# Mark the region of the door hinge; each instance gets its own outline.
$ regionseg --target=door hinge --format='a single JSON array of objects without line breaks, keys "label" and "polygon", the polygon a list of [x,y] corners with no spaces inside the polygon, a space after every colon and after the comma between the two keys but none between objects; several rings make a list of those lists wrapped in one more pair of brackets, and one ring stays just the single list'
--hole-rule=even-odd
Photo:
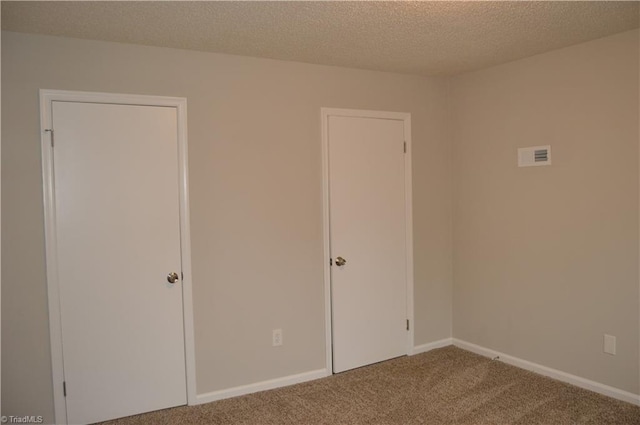
[{"label": "door hinge", "polygon": [[405,154],[407,151],[407,145],[406,140],[403,145],[404,151]]},{"label": "door hinge", "polygon": [[406,330],[409,331],[410,329],[410,323],[408,318],[406,321]]},{"label": "door hinge", "polygon": [[54,147],[54,130],[52,129],[47,129],[43,130],[46,132],[50,132],[51,136],[50,140],[51,144],[51,147]]},{"label": "door hinge", "polygon": [[65,397],[67,396],[66,385],[66,381],[63,381],[63,396]]}]

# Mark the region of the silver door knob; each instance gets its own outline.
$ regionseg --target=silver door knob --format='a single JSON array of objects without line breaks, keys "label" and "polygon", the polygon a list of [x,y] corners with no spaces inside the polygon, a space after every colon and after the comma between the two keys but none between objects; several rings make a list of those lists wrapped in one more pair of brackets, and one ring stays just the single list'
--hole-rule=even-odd
[{"label": "silver door knob", "polygon": [[178,274],[174,272],[173,272],[167,275],[167,281],[172,284],[174,284],[178,279]]},{"label": "silver door knob", "polygon": [[337,266],[342,266],[346,264],[346,259],[345,259],[341,257],[337,257],[335,262]]}]

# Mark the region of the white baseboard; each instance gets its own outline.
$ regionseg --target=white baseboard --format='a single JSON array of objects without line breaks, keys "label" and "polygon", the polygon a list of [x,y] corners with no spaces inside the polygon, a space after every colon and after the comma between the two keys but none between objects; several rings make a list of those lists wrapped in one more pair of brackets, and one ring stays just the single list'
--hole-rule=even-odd
[{"label": "white baseboard", "polygon": [[[326,377],[332,374],[327,368],[317,370],[270,380],[260,382],[197,395],[195,404],[202,404],[233,397],[287,386]],[[413,347],[409,354],[412,355],[422,353],[454,344],[452,337]]]},{"label": "white baseboard", "polygon": [[231,388],[197,395],[195,404],[202,404],[233,397],[292,385],[321,378],[331,375],[327,369],[320,369],[302,373],[283,377]]},{"label": "white baseboard", "polygon": [[[452,345],[483,356],[491,358],[499,357],[502,362],[527,370],[607,396],[640,406],[640,395],[635,394],[564,372],[531,362],[455,338],[447,338],[413,347],[411,355],[417,354]],[[327,369],[321,369],[303,373],[207,393],[196,395],[196,404],[202,404],[237,396],[283,387],[330,376],[331,372]]]},{"label": "white baseboard", "polygon": [[434,349],[445,347],[453,344],[453,338],[447,338],[425,344],[413,347],[413,348],[409,354],[412,355],[418,354],[430,351]]},{"label": "white baseboard", "polygon": [[471,343],[453,337],[453,345],[486,357],[493,358],[499,357],[499,361],[530,371],[585,389],[620,400],[640,406],[640,395],[629,392],[609,386],[558,370],[547,367],[515,357]]}]

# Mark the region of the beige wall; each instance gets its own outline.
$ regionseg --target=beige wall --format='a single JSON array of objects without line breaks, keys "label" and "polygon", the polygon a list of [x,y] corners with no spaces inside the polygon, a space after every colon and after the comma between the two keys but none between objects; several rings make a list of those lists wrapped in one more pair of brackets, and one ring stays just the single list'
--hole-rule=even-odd
[{"label": "beige wall", "polygon": [[[444,80],[176,50],[10,33],[2,33],[2,389],[2,414],[52,416],[52,392],[44,254],[42,194],[39,136],[38,88],[179,96],[188,98],[189,152],[197,382],[199,394],[317,369],[324,368],[324,329],[321,180],[320,106],[411,112],[413,132],[416,345],[451,337],[451,156],[447,130],[447,84]],[[284,329],[284,347],[271,348],[271,329],[278,327]]]},{"label": "beige wall", "polygon": [[[637,394],[639,389],[638,198],[638,92],[638,31],[632,31],[454,78],[452,82],[452,114],[454,181],[454,252],[453,331],[454,337]],[[521,147],[551,144],[553,165],[549,167],[516,168],[516,148]],[[617,356],[603,354],[603,333],[617,336]]]},{"label": "beige wall", "polygon": [[[321,171],[319,110],[322,106],[411,112],[413,128],[413,158],[416,345],[451,337],[451,299],[453,295],[453,337],[639,394],[638,181],[638,32],[630,32],[446,80],[175,50],[9,33],[2,35],[2,414],[53,416],[44,254],[38,99],[39,88],[177,96],[188,97],[192,241],[198,393],[203,393],[324,368],[324,317],[322,267]],[[516,148],[551,143],[554,164],[550,167],[516,168]],[[609,356],[602,353],[602,333],[617,335],[618,355]],[[276,351],[270,346],[271,328],[282,327],[286,344]]]}]

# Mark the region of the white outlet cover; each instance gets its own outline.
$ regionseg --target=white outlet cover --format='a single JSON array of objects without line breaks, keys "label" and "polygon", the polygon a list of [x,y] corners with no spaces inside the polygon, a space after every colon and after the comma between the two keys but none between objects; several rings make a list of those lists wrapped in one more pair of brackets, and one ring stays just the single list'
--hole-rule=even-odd
[{"label": "white outlet cover", "polygon": [[272,345],[275,346],[281,346],[283,342],[282,330],[280,329],[274,329],[272,333]]},{"label": "white outlet cover", "polygon": [[615,355],[616,353],[616,337],[611,335],[605,334],[604,335],[604,352],[608,354]]}]

